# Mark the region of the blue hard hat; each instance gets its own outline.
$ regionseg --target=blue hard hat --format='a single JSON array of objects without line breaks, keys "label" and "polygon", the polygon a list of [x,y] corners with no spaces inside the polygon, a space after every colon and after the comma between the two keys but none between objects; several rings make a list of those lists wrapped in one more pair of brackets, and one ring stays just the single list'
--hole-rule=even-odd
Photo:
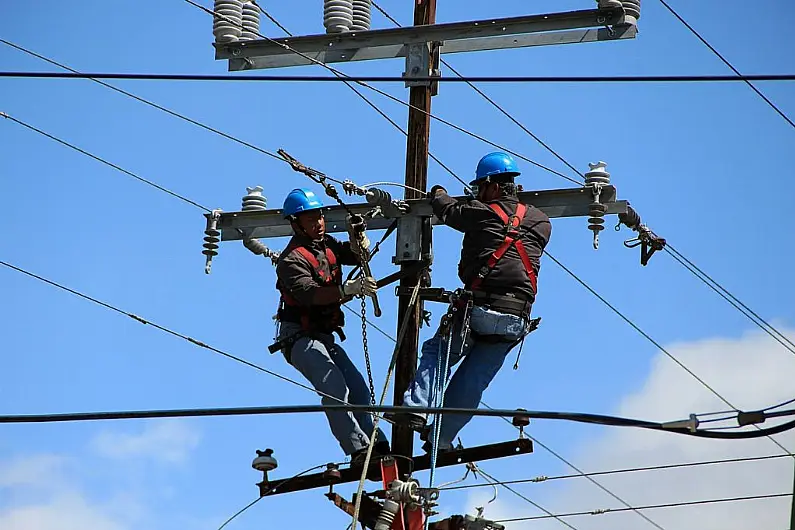
[{"label": "blue hard hat", "polygon": [[283,217],[285,218],[309,211],[323,208],[323,204],[312,190],[305,188],[298,188],[291,191],[287,196],[283,204]]},{"label": "blue hard hat", "polygon": [[515,160],[509,154],[502,152],[492,152],[481,158],[477,166],[475,179],[469,183],[473,185],[486,178],[498,175],[502,177],[514,177],[521,174]]}]

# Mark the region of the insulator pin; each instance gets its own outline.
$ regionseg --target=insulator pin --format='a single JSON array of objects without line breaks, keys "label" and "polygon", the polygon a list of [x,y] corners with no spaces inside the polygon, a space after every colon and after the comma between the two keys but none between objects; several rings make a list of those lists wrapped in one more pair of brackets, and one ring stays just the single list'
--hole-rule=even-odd
[{"label": "insulator pin", "polygon": [[242,199],[242,211],[261,211],[267,209],[267,199],[262,194],[263,188],[259,185],[254,187],[246,187],[247,193]]},{"label": "insulator pin", "polygon": [[589,163],[590,171],[585,174],[585,187],[590,189],[593,196],[593,201],[589,206],[588,229],[593,232],[593,243],[594,249],[598,249],[599,241],[599,234],[604,228],[604,217],[607,212],[607,205],[600,202],[602,187],[610,184],[610,175],[606,170],[606,163],[600,161],[594,165]]},{"label": "insulator pin", "polygon": [[339,33],[348,32],[353,22],[353,4],[352,0],[324,0],[324,26],[326,29],[326,33]]},{"label": "insulator pin", "polygon": [[253,1],[249,0],[244,2],[242,9],[242,32],[239,40],[252,40],[260,38],[259,34],[260,20],[260,11],[256,4]]},{"label": "insulator pin", "polygon": [[208,216],[205,234],[202,254],[206,255],[205,272],[206,274],[210,274],[212,258],[218,254],[219,245],[221,232],[217,229],[220,210],[215,210]]}]

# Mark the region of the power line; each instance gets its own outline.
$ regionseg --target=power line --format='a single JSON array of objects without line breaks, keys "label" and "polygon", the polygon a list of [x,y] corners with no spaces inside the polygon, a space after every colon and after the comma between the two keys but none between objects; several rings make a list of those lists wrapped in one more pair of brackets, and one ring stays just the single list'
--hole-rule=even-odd
[{"label": "power line", "polygon": [[[364,82],[356,83],[410,109],[413,109],[445,125],[523,160],[539,168],[573,182],[580,184],[569,177],[508,148],[492,141],[480,135],[437,116],[426,110],[406,102],[382,90]],[[328,70],[338,76],[349,78],[350,76],[314,58],[283,43],[277,41],[260,33],[255,32],[256,35],[265,40],[305,59]],[[193,0],[183,0],[214,17],[233,23],[235,22],[225,15],[203,6]]]},{"label": "power line", "polygon": [[772,325],[752,310],[724,287],[669,244],[666,244],[665,250],[678,262],[750,320],[783,346],[792,353],[795,354],[795,343]]},{"label": "power line", "polygon": [[761,98],[791,126],[795,129],[795,123],[769,99],[747,79],[742,79],[745,77],[703,37],[682,17],[664,0],[660,0],[661,4],[673,15],[715,55],[739,77]]},{"label": "power line", "polygon": [[[265,150],[255,145],[245,141],[188,117],[165,107],[127,91],[97,79],[89,79],[96,83],[168,114],[218,135],[283,162],[284,160],[276,154]],[[1,43],[53,65],[76,74],[81,74],[77,70],[11,42],[0,38]]]},{"label": "power line", "polygon": [[104,159],[55,136],[33,126],[4,112],[0,112],[0,116],[16,123],[28,129],[38,133],[91,158],[113,168],[146,184],[207,212],[212,210],[184,196],[170,190],[121,167]]},{"label": "power line", "polygon": [[491,481],[490,485],[498,485],[503,487],[512,493],[546,514],[548,517],[556,519],[562,524],[573,530],[578,530],[573,525],[567,522],[561,517],[554,514],[550,511],[508,485],[504,482],[500,481],[491,475],[484,471],[479,464],[476,469],[479,473],[485,477],[487,481]]},{"label": "power line", "polygon": [[[185,74],[108,72],[86,73],[43,72],[27,71],[0,71],[0,78],[55,79],[115,79],[119,80],[229,82],[334,82],[353,83],[373,82],[406,83],[406,78],[399,76],[349,76],[292,75],[228,74]],[[413,76],[412,81],[425,82],[458,83],[603,83],[670,83],[764,81],[795,81],[795,74],[757,74],[738,77],[729,75],[658,75],[614,76],[464,76],[460,74],[456,77],[426,76]]]},{"label": "power line", "polygon": [[[502,482],[505,484],[515,484],[538,483],[557,480],[564,480],[576,478],[586,478],[598,476],[605,476],[628,473],[653,471],[684,468],[733,463],[752,462],[784,458],[789,458],[790,455],[778,454],[764,456],[713,460],[683,463],[617,469],[594,472],[552,476],[540,476],[532,478],[512,480]],[[470,484],[468,485],[452,486],[441,488],[443,490],[453,490],[479,488],[486,486],[482,484]]]},{"label": "power line", "polygon": [[[570,163],[556,151],[517,119],[483,91],[470,81],[466,83],[478,94],[532,138],[540,145],[568,167],[576,174],[582,178],[585,178],[580,171]],[[373,0],[372,5],[390,21],[398,27],[402,27],[402,25],[377,3]],[[441,64],[448,68],[455,75],[462,79],[463,75],[444,59],[440,57]]]},{"label": "power line", "polygon": [[[559,460],[577,472],[579,474],[573,476],[581,476],[615,499],[628,508],[632,510],[639,516],[654,526],[661,530],[661,526],[646,515],[639,511],[634,509],[632,505],[595,479],[589,476],[579,468],[547,445],[543,443],[535,436],[528,436],[536,445],[540,446]],[[518,430],[518,427],[514,426],[513,423],[506,418],[501,418],[507,423]],[[480,404],[489,409],[493,409],[482,400]]]},{"label": "power line", "polygon": [[[643,510],[689,506],[712,504],[776,498],[792,497],[794,493],[780,493],[778,494],[773,494],[749,496],[726,498],[693,501],[641,506],[635,509]],[[602,514],[623,512],[630,511],[626,508],[618,508],[614,509],[597,509],[589,511],[575,512],[561,514],[557,514],[557,517],[570,517],[588,515],[602,515]],[[498,520],[494,522],[502,523],[546,519],[552,518],[548,515],[542,516],[535,516],[514,518]]]},{"label": "power line", "polygon": [[[694,378],[727,405],[733,409],[737,410],[737,408],[696,374],[658,342],[591,287],[567,267],[545,250],[545,254],[573,278],[629,325]],[[770,440],[789,455],[793,456],[791,452],[782,445],[776,440],[771,437]]]},{"label": "power line", "polygon": [[258,370],[302,388],[329,398],[343,404],[346,402],[328,394],[324,393],[306,385],[229,353],[186,335],[177,332],[112,305],[75,290],[26,270],[4,261],[0,260],[1,265],[86,300],[120,314],[127,316],[140,323],[151,326],[159,330],[179,338],[250,367]]}]

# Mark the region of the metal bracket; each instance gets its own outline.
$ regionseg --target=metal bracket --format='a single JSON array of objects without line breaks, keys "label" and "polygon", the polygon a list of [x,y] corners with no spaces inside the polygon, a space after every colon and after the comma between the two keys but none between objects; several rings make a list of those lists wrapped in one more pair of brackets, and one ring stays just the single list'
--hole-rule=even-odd
[{"label": "metal bracket", "polygon": [[417,236],[422,233],[422,218],[415,216],[405,216],[398,219],[398,224],[396,240],[396,253],[392,260],[393,264],[400,264],[406,262],[420,261],[422,258],[422,244],[421,239]]}]

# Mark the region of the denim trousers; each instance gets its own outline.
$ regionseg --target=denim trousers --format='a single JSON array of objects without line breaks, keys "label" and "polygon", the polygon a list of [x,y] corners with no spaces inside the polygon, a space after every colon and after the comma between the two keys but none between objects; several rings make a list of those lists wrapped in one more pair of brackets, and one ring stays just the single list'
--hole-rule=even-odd
[{"label": "denim trousers", "polygon": [[[481,307],[474,306],[470,318],[470,328],[476,335],[468,334],[462,345],[461,321],[452,326],[450,358],[445,377],[450,378],[444,396],[444,406],[452,408],[478,408],[483,393],[502,366],[507,355],[528,332],[529,324],[527,319]],[[438,330],[435,335],[423,343],[418,370],[404,397],[404,406],[428,407],[432,399],[436,380],[438,355],[447,355],[447,336],[440,336]],[[449,449],[461,429],[472,419],[471,415],[449,414],[443,416],[440,430],[439,445],[440,449]],[[477,335],[498,336],[499,341],[478,340]],[[451,369],[460,362],[460,365],[450,379]]]},{"label": "denim trousers", "polygon": [[[351,361],[343,348],[335,342],[334,336],[329,334],[315,333],[312,337],[302,336],[292,345],[289,356],[284,354],[289,363],[301,373],[320,394],[322,404],[339,404],[339,400],[353,404],[370,405],[370,393],[362,375]],[[326,416],[332,432],[346,455],[368,447],[369,438],[373,430],[372,416],[368,413],[354,413],[342,411],[327,411]],[[279,330],[279,339],[289,337],[302,330],[299,324],[283,322]],[[386,441],[386,437],[379,429],[375,442]]]}]

